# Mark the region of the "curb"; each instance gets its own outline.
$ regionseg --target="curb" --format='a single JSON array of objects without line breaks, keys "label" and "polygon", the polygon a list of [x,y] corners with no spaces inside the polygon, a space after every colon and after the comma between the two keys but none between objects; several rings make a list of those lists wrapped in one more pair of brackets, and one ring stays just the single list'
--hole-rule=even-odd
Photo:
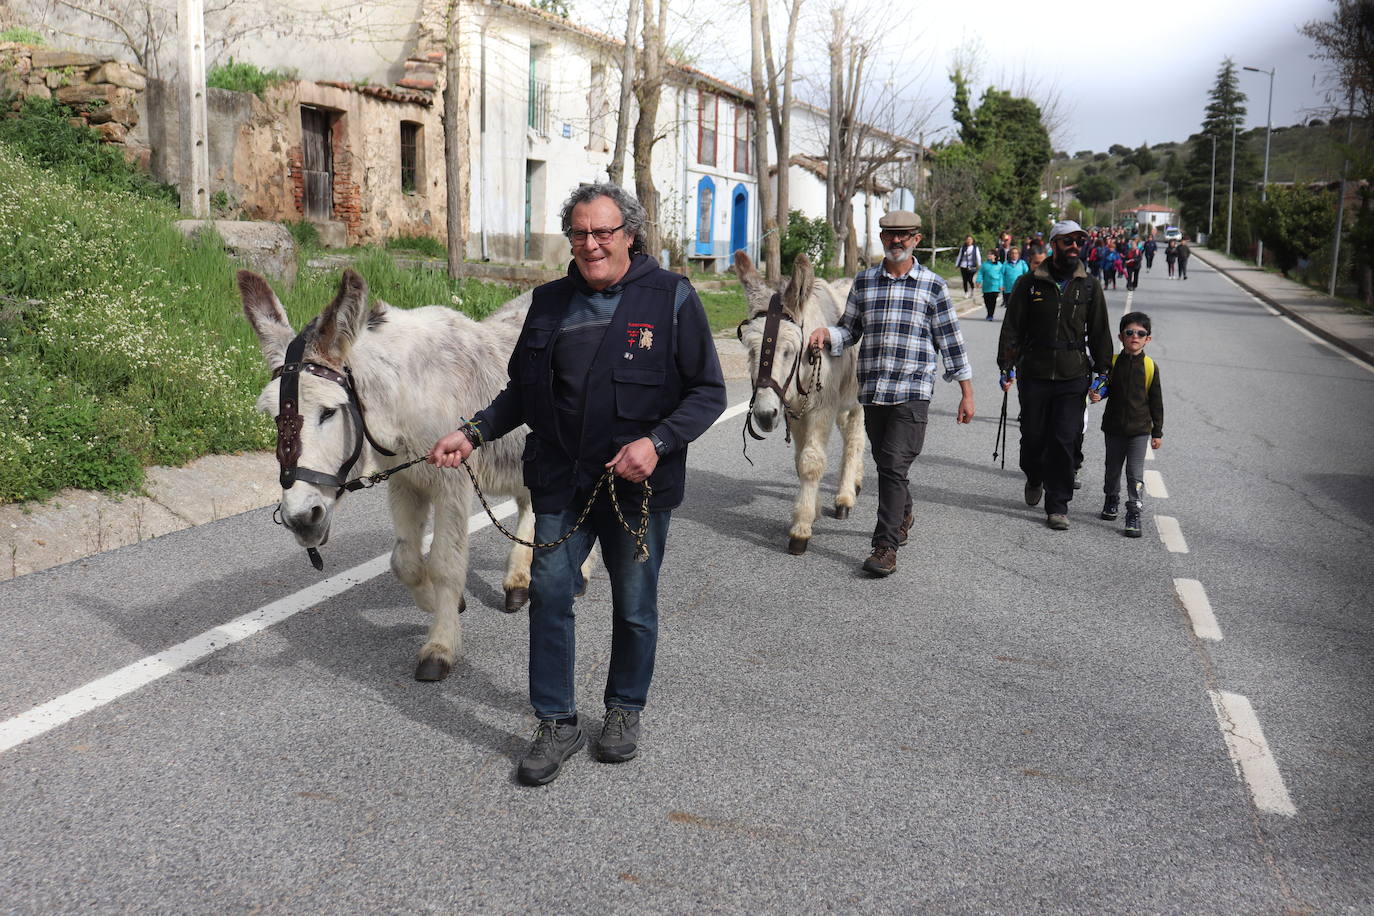
[{"label": "curb", "polygon": [[1226,268],[1208,259],[1205,255],[1211,253],[1204,250],[1195,250],[1194,255],[1198,257],[1211,268],[1221,273],[1246,292],[1268,305],[1304,329],[1353,357],[1374,368],[1374,353],[1367,351],[1333,332],[1243,280]]}]

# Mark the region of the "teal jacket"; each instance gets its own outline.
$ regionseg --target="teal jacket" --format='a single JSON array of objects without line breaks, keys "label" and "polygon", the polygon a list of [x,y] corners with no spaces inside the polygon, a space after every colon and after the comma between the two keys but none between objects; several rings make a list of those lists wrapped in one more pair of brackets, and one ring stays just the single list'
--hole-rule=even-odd
[{"label": "teal jacket", "polygon": [[1007,288],[1003,285],[1004,276],[1002,263],[995,263],[990,260],[984,260],[978,271],[978,281],[984,294],[1002,292]]},{"label": "teal jacket", "polygon": [[1017,280],[1029,270],[1027,262],[1022,259],[1001,264],[1003,274],[1002,289],[1008,293],[1013,289]]}]

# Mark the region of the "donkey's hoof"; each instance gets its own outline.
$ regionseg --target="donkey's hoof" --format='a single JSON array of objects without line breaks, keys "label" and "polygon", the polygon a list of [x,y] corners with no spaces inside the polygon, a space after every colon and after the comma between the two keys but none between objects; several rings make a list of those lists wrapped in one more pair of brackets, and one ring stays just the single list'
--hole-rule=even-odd
[{"label": "donkey's hoof", "polygon": [[524,607],[529,599],[529,592],[528,588],[522,588],[518,587],[505,590],[505,598],[504,611],[507,613],[513,613],[518,611]]},{"label": "donkey's hoof", "polygon": [[834,516],[836,519],[843,520],[848,518],[852,507],[836,505],[834,509]]},{"label": "donkey's hoof", "polygon": [[417,665],[414,676],[417,681],[440,681],[447,678],[451,671],[451,665],[437,656],[433,656],[426,658],[422,658]]},{"label": "donkey's hoof", "polygon": [[460,597],[460,600],[458,608],[458,613],[461,614],[465,612],[466,608],[466,602],[465,597]]},{"label": "donkey's hoof", "polygon": [[788,553],[792,555],[803,555],[807,550],[809,543],[809,538],[794,537],[790,537],[788,545]]}]

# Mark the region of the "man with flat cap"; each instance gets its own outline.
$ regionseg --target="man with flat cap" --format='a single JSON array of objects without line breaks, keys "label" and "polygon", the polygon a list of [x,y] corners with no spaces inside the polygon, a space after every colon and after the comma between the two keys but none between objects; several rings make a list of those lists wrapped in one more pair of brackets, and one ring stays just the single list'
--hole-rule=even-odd
[{"label": "man with flat cap", "polygon": [[1069,529],[1068,507],[1073,495],[1076,440],[1082,428],[1085,402],[1093,373],[1105,376],[1111,366],[1113,347],[1102,284],[1088,272],[1079,255],[1088,234],[1073,220],[1056,222],[1050,233],[1051,255],[1038,268],[1020,277],[1008,295],[999,342],[998,363],[1004,392],[1017,383],[1021,414],[1021,466],[1026,478],[1024,495],[1027,506],[1037,506],[1043,497],[1048,528],[1059,531]]},{"label": "man with flat cap", "polygon": [[872,554],[863,562],[863,570],[877,577],[895,572],[897,549],[906,543],[914,517],[908,479],[909,467],[922,450],[936,371],[936,351],[943,359],[945,381],[958,381],[962,391],[956,421],[967,424],[974,415],[972,375],[958,321],[944,278],[916,262],[913,254],[921,238],[919,216],[911,211],[891,210],[879,220],[880,239],[886,254],[881,264],[858,273],[838,325],[815,329],[810,338],[811,348],[830,347],[832,355],[840,355],[847,346],[858,344],[857,376],[866,429],[878,471],[878,515],[872,539]]}]

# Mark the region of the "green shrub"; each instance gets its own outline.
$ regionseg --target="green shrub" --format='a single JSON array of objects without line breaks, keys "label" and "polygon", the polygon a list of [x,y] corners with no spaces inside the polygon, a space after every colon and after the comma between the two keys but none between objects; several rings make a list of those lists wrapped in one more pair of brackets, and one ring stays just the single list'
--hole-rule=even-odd
[{"label": "green shrub", "polygon": [[103,142],[96,130],[70,123],[74,115],[71,109],[52,100],[29,97],[24,99],[17,117],[0,120],[0,143],[8,144],[32,163],[64,174],[90,189],[134,192],[145,197],[173,203],[178,200],[175,188],[154,181],[125,160],[120,151],[114,146]]},{"label": "green shrub", "polygon": [[283,224],[295,241],[299,250],[317,250],[322,246],[317,226],[306,220],[299,221],[285,221]]},{"label": "green shrub", "polygon": [[0,42],[11,42],[40,47],[45,46],[46,42],[40,33],[28,28],[20,27],[14,27],[0,31]]},{"label": "green shrub", "polygon": [[207,72],[206,85],[213,88],[252,93],[262,99],[269,88],[294,79],[294,74],[283,71],[270,70],[265,71],[253,64],[234,60],[231,56],[226,63],[214,66]]},{"label": "green shrub", "polygon": [[790,210],[787,230],[781,238],[781,266],[784,273],[790,274],[797,255],[804,252],[818,272],[823,272],[835,255],[835,231],[824,218],[807,219],[801,211]]},{"label": "green shrub", "polygon": [[386,242],[386,249],[417,252],[427,257],[438,259],[447,259],[448,254],[446,246],[437,239],[427,236],[414,236],[405,235],[389,238]]}]

